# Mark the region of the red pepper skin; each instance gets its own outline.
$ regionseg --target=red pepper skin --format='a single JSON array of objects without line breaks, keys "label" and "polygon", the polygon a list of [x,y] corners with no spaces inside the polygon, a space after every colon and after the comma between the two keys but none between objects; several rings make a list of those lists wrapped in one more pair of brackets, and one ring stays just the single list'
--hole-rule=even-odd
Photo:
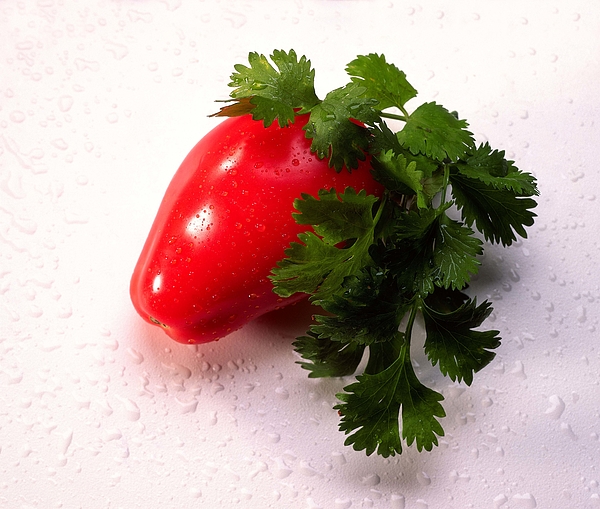
[{"label": "red pepper skin", "polygon": [[341,192],[347,187],[381,196],[383,188],[371,178],[368,159],[350,173],[345,168],[340,174],[310,152],[310,143],[302,128],[308,120],[306,115],[298,116],[293,124],[283,128],[274,123],[268,128],[248,115],[226,119],[200,140],[187,156],[169,184],[134,271],[130,286],[130,295],[136,311],[147,321],[161,327],[173,339],[181,343],[196,344],[219,340],[260,315],[301,300],[305,296],[297,295],[284,299],[275,294],[268,276],[276,263],[284,257],[284,250],[309,226],[297,224],[292,217],[294,200],[304,192],[316,196],[319,190],[334,188]]}]

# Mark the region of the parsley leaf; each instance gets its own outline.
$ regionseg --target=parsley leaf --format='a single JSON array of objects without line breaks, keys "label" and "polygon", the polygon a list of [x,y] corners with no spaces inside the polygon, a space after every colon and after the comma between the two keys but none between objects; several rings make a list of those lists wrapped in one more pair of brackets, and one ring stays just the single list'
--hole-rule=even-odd
[{"label": "parsley leaf", "polygon": [[346,71],[351,77],[351,81],[365,87],[365,95],[378,101],[377,108],[381,110],[391,107],[401,108],[411,99],[416,96],[417,92],[407,80],[405,73],[392,64],[387,63],[384,55],[370,54],[365,56],[359,56],[347,65]]},{"label": "parsley leaf", "polygon": [[[301,243],[295,242],[286,250],[286,258],[280,261],[270,277],[275,285],[274,291],[280,296],[287,297],[297,292],[311,294],[311,300],[316,303],[338,292],[345,277],[355,273],[372,263],[368,248],[373,243],[375,222],[372,213],[373,205],[377,199],[372,196],[367,196],[364,190],[357,194],[351,187],[338,196],[334,188],[330,191],[320,190],[318,200],[308,195],[303,195],[303,200],[296,200],[294,205],[301,213],[296,215],[297,222],[303,222],[305,214],[315,222],[314,231],[318,233],[307,232],[299,235]],[[343,240],[353,241],[349,247],[339,248],[335,246]]]},{"label": "parsley leaf", "polygon": [[533,225],[536,214],[531,210],[538,204],[531,198],[518,196],[510,189],[488,184],[480,179],[468,178],[461,172],[454,172],[449,175],[452,188],[452,194],[466,224],[470,226],[474,224],[487,240],[498,243],[499,242],[506,246],[511,245],[516,239],[516,234],[527,238],[525,227]]},{"label": "parsley leaf", "polygon": [[322,301],[320,305],[329,315],[318,315],[314,317],[317,323],[309,329],[321,338],[328,338],[343,343],[351,342],[356,344],[365,345],[387,342],[396,334],[402,318],[408,309],[408,305],[402,301],[402,297],[395,285],[395,281],[383,271],[375,267],[368,267],[356,275],[348,276],[341,285],[344,290],[343,295],[332,295],[331,299]]},{"label": "parsley leaf", "polygon": [[468,150],[474,147],[474,142],[471,133],[466,130],[467,125],[466,121],[458,119],[442,106],[433,102],[422,104],[409,116],[402,130],[397,133],[398,141],[414,154],[420,153],[437,160],[442,161],[446,159],[455,160],[464,156]]},{"label": "parsley leaf", "polygon": [[[349,435],[344,445],[352,445],[355,450],[364,450],[368,456],[376,450],[379,455],[386,457],[402,452],[399,425],[400,410],[402,422],[402,437],[409,446],[416,441],[417,450],[430,450],[439,443],[437,437],[445,434],[437,418],[445,417],[445,412],[440,402],[444,397],[435,391],[424,386],[418,379],[411,364],[408,344],[404,341],[393,364],[379,373],[358,375],[356,382],[344,388],[344,392],[336,396],[343,402],[335,407],[341,415],[340,430]],[[394,341],[403,341],[402,335],[399,331]]]},{"label": "parsley leaf", "polygon": [[413,158],[409,161],[405,155],[394,153],[391,149],[381,153],[372,160],[376,180],[385,185],[388,190],[403,194],[416,194],[417,198],[417,205],[420,209],[428,207],[432,199],[440,190],[442,183],[442,179],[440,175],[433,176],[429,171],[432,167],[427,164],[422,169],[417,159]]},{"label": "parsley leaf", "polygon": [[306,336],[298,337],[293,345],[298,353],[309,362],[299,362],[300,366],[309,371],[309,378],[332,377],[340,377],[353,374],[356,370],[364,354],[365,346],[351,342],[341,343],[326,337],[320,337],[317,333],[309,331]]},{"label": "parsley leaf", "polygon": [[470,280],[472,275],[477,274],[480,264],[476,256],[483,254],[482,243],[478,238],[473,236],[473,230],[443,214],[437,225],[435,244],[433,255],[433,263],[437,268],[437,284],[445,288],[460,289],[464,288]]},{"label": "parsley leaf", "polygon": [[327,158],[330,165],[340,172],[344,166],[349,169],[353,169],[358,166],[358,162],[365,159],[369,144],[370,133],[365,127],[358,125],[355,121],[371,124],[377,121],[379,117],[373,107],[377,100],[364,97],[364,88],[352,83],[334,90],[327,95],[324,100],[312,108],[309,121],[305,126],[306,136],[312,139],[311,150],[316,153],[319,158]]},{"label": "parsley leaf", "polygon": [[473,152],[468,154],[464,161],[457,164],[456,167],[461,174],[467,177],[481,180],[485,184],[494,188],[509,190],[520,196],[531,196],[539,194],[535,183],[535,179],[531,174],[519,171],[514,165],[513,161],[506,160],[504,151],[493,150],[487,142],[481,145]]},{"label": "parsley leaf", "polygon": [[[276,119],[282,127],[293,121],[295,117],[294,109],[301,108],[309,109],[319,102],[314,89],[314,71],[311,67],[310,61],[303,56],[298,60],[296,53],[292,50],[287,52],[276,49],[270,57],[277,67],[276,70],[266,57],[255,52],[250,53],[248,59],[250,67],[240,64],[235,65],[236,72],[232,74],[229,86],[236,88],[230,95],[236,102],[232,105],[224,107],[218,115],[222,116],[227,115],[244,105],[251,112],[255,120],[263,120],[265,125],[269,127]],[[251,109],[248,105],[248,101],[252,105]]]},{"label": "parsley leaf", "polygon": [[433,365],[438,364],[442,373],[459,382],[464,380],[467,385],[471,385],[474,373],[480,370],[491,362],[496,354],[490,351],[500,346],[499,330],[476,331],[475,328],[480,326],[492,311],[489,301],[477,306],[475,300],[468,300],[459,307],[451,311],[440,312],[430,305],[426,299],[423,309],[423,314],[427,335],[424,347],[426,354]]}]

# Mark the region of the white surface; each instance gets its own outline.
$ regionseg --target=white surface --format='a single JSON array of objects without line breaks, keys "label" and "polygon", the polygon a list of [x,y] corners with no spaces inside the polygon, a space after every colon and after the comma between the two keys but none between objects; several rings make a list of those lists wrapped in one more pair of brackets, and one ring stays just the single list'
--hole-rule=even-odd
[{"label": "white surface", "polygon": [[[0,408],[0,506],[10,508],[178,508],[182,507],[460,509],[600,508],[600,394],[598,216],[600,185],[597,163],[599,145],[600,4],[590,1],[498,2],[276,1],[252,2],[27,0],[0,2]],[[334,394],[349,380],[309,381],[290,348],[294,335],[303,332],[310,310],[300,308],[265,317],[217,344],[194,348],[178,345],[137,317],[128,298],[128,280],[165,187],[187,151],[215,124],[213,100],[226,97],[233,64],[245,61],[248,51],[270,52],[273,48],[294,49],[312,59],[321,93],[345,82],[344,65],[359,53],[382,52],[407,73],[423,102],[434,99],[468,119],[479,140],[487,139],[538,177],[542,194],[530,238],[507,250],[489,247],[475,291],[494,300],[493,325],[505,338],[495,361],[468,387],[454,385],[431,369],[420,374],[446,396],[445,438],[433,452],[420,454],[413,448],[390,460],[351,451],[338,431]]]}]

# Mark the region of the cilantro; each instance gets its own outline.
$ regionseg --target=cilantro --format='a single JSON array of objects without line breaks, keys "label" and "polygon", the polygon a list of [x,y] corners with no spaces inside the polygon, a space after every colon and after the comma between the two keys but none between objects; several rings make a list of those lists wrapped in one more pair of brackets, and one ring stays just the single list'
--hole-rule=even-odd
[{"label": "cilantro", "polygon": [[[338,291],[345,277],[354,273],[370,263],[369,247],[373,242],[375,220],[372,214],[372,208],[377,198],[368,195],[363,191],[357,194],[352,188],[348,188],[339,197],[334,189],[320,191],[318,200],[309,195],[303,195],[303,200],[295,200],[295,207],[301,212],[295,216],[299,224],[314,224],[316,233],[308,232],[299,235],[300,243],[294,242],[286,252],[287,257],[280,261],[271,278],[275,285],[275,290],[278,295],[286,297],[298,292],[312,294],[311,301],[318,303]],[[349,247],[339,248],[337,243],[353,240]]]},{"label": "cilantro", "polygon": [[424,347],[426,353],[433,365],[439,364],[440,370],[454,381],[465,381],[466,385],[471,385],[473,378],[473,374],[489,364],[495,355],[491,350],[496,348],[501,344],[498,336],[499,332],[495,330],[485,331],[472,330],[481,325],[484,320],[488,317],[492,310],[490,305],[487,301],[477,307],[475,300],[468,299],[465,303],[451,311],[443,312],[428,306],[426,301],[422,308],[427,335]]},{"label": "cilantro", "polygon": [[363,94],[365,89],[353,84],[348,85],[330,92],[321,103],[317,104],[311,111],[310,119],[305,128],[308,137],[312,139],[311,149],[321,158],[328,156],[330,165],[340,172],[345,165],[349,169],[356,168],[359,160],[364,160],[369,143],[369,131],[349,119],[370,123],[375,121],[379,118],[372,107],[377,101],[373,99],[364,99]]},{"label": "cilantro", "polygon": [[[276,121],[284,127],[300,114],[310,115],[305,128],[313,152],[338,172],[352,169],[369,156],[373,177],[386,188],[380,199],[357,189],[322,189],[316,197],[305,194],[295,202],[295,221],[308,227],[287,250],[270,275],[276,294],[285,297],[304,292],[324,313],[316,315],[306,334],[296,339],[294,346],[311,378],[353,376],[366,357],[365,369],[339,395],[340,430],[346,434],[346,444],[370,454],[375,452],[385,457],[403,452],[403,443],[430,451],[442,435],[443,396],[418,380],[410,356],[414,323],[420,314],[425,325],[424,350],[431,364],[455,382],[473,383],[474,374],[490,364],[501,341],[499,331],[480,329],[493,309],[488,301],[479,304],[463,292],[480,267],[484,244],[472,228],[478,230],[486,241],[510,245],[534,223],[537,191],[536,177],[522,171],[487,143],[477,146],[466,122],[436,102],[426,102],[411,110],[407,105],[418,95],[405,73],[378,54],[359,56],[345,67],[350,80],[321,99],[316,96],[311,62],[293,52],[275,51],[270,58],[250,52],[249,66],[237,65],[231,79],[231,100],[216,115],[232,116],[250,113],[267,126]],[[393,133],[385,119],[401,120],[401,128]]]},{"label": "cilantro", "polygon": [[417,92],[407,80],[405,73],[392,64],[387,63],[384,55],[371,54],[366,56],[359,56],[347,66],[346,71],[351,77],[352,82],[360,84],[366,88],[365,95],[377,100],[381,110],[391,107],[403,108],[406,102],[416,96]]},{"label": "cilantro", "polygon": [[466,130],[467,124],[464,120],[459,120],[447,110],[434,102],[422,104],[409,116],[403,129],[396,134],[402,145],[407,147],[414,154],[422,154],[435,160],[442,161],[447,158],[454,160],[465,155],[466,151],[474,146],[471,132]]}]

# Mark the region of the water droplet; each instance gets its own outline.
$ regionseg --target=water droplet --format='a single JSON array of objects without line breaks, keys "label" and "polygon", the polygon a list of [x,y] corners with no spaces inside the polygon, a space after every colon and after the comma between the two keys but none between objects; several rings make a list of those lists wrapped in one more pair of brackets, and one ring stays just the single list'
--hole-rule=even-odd
[{"label": "water droplet", "polygon": [[276,394],[279,399],[285,400],[289,398],[289,394],[288,390],[283,387],[278,387],[274,390]]},{"label": "water droplet", "polygon": [[565,404],[563,400],[557,395],[551,395],[548,399],[550,405],[548,409],[545,411],[545,415],[552,419],[556,420],[560,418],[563,413],[565,409]]},{"label": "water droplet", "polygon": [[508,502],[508,497],[504,494],[498,494],[493,500],[494,507],[495,509],[499,509],[500,507]]},{"label": "water droplet", "polygon": [[431,483],[431,479],[429,475],[425,472],[420,472],[416,475],[418,483],[422,486],[429,486]]},{"label": "water droplet", "polygon": [[54,140],[51,143],[54,147],[60,150],[65,150],[69,147],[68,146],[67,142],[63,139],[59,138]]},{"label": "water droplet", "polygon": [[537,507],[537,503],[534,497],[531,493],[527,493],[523,494],[514,494],[513,499],[517,505],[517,509],[534,509]]},{"label": "water droplet", "polygon": [[58,98],[58,107],[60,111],[64,113],[69,111],[72,107],[74,103],[74,100],[72,96],[66,95],[64,95]]},{"label": "water droplet", "polygon": [[17,123],[21,123],[25,120],[26,116],[25,113],[19,110],[14,110],[16,111],[11,112],[9,116],[9,117],[11,121]]},{"label": "water droplet", "polygon": [[200,488],[193,487],[195,488],[190,488],[189,493],[192,498],[199,498],[202,496],[202,492]]},{"label": "water droplet", "polygon": [[117,122],[118,122],[118,114],[115,112],[111,112],[106,116],[106,120],[110,123],[113,124]]},{"label": "water droplet", "polygon": [[293,166],[298,166],[300,163],[301,162],[297,159],[293,159],[291,163],[292,163]]}]

